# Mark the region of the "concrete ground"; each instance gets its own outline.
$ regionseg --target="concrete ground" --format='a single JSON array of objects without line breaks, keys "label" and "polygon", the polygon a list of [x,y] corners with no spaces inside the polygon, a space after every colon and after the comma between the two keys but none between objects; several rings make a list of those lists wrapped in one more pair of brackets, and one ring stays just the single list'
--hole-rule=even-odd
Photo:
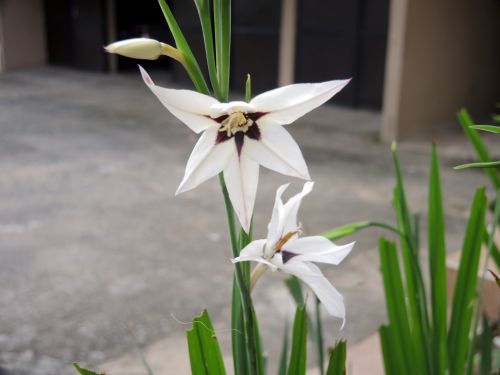
[{"label": "concrete ground", "polygon": [[[138,73],[125,76],[102,75],[46,68],[0,75],[0,367],[10,374],[73,374],[69,366],[75,360],[92,367],[165,338],[178,338],[176,347],[185,354],[183,334],[193,316],[205,308],[209,310],[226,354],[230,352],[230,298],[232,268],[222,198],[215,178],[183,196],[173,197],[196,137],[168,113],[142,83]],[[300,144],[316,185],[314,192],[303,202],[300,218],[308,232],[315,233],[358,220],[394,221],[391,206],[391,190],[394,183],[389,146],[376,141],[380,118],[377,112],[351,110],[328,105],[318,109],[287,128]],[[378,269],[376,239],[384,232],[369,229],[349,239],[358,241],[353,252],[341,266],[325,268],[326,274],[347,299],[347,326],[338,334],[338,322],[325,317],[326,341],[331,344],[336,337],[345,337],[353,344],[375,332],[384,319],[384,303]],[[472,159],[472,151],[459,131],[437,136],[442,160],[449,250],[459,249],[470,200],[477,185],[487,182],[479,172],[456,172],[450,167]],[[268,273],[259,283],[253,295],[270,364],[277,362],[284,322],[292,319],[293,305],[279,275]],[[425,140],[400,145],[411,208],[425,215],[429,145]],[[260,238],[264,235],[277,186],[291,179],[262,169],[255,214],[255,233]],[[168,77],[152,73],[158,84],[168,84]],[[296,179],[289,191],[296,192],[302,185]],[[165,360],[176,363],[172,355]]]}]

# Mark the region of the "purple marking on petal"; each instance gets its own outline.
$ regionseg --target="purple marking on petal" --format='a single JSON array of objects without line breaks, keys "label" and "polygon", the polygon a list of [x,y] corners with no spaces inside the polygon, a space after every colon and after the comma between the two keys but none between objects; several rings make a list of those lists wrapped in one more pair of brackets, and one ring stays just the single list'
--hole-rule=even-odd
[{"label": "purple marking on petal", "polygon": [[247,117],[255,122],[261,117],[267,114],[269,112],[256,112],[252,113],[249,113],[246,115]]},{"label": "purple marking on petal", "polygon": [[228,136],[226,131],[219,131],[217,134],[216,141],[215,139],[215,144],[219,144],[224,142],[232,138],[232,136]]},{"label": "purple marking on petal", "polygon": [[259,128],[257,124],[255,123],[250,126],[245,134],[250,138],[256,140],[260,140],[261,138],[261,133]]},{"label": "purple marking on petal", "polygon": [[228,115],[223,115],[216,118],[213,118],[209,116],[205,116],[219,123],[223,123],[221,122],[225,120],[225,119],[229,117]]},{"label": "purple marking on petal", "polygon": [[236,146],[238,154],[239,157],[244,143],[244,135],[246,135],[242,132],[236,132],[234,136]]},{"label": "purple marking on petal", "polygon": [[281,250],[281,252],[283,264],[287,263],[288,261],[294,257],[299,255],[300,254],[295,253],[285,250]]}]

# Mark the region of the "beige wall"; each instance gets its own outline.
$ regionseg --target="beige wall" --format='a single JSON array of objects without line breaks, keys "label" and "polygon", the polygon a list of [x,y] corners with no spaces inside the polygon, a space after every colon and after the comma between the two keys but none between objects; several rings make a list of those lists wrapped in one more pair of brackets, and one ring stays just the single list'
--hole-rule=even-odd
[{"label": "beige wall", "polygon": [[2,63],[0,63],[0,70],[9,70],[13,69],[44,65],[47,59],[44,16],[43,0],[0,0],[0,57],[2,57]]},{"label": "beige wall", "polygon": [[455,113],[462,106],[469,107],[474,114],[485,114],[491,110],[494,103],[500,100],[500,0],[393,0],[391,6],[384,100],[382,132],[382,138],[387,141],[423,134],[429,134],[440,127],[456,126]]}]

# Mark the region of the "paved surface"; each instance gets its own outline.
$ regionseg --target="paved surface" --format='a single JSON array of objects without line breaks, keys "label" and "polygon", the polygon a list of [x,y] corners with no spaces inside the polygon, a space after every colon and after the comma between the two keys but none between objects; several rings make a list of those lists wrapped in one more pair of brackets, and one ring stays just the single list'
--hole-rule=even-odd
[{"label": "paved surface", "polygon": [[[71,374],[68,364],[76,360],[93,366],[165,337],[182,337],[187,322],[203,308],[208,307],[220,336],[229,336],[231,265],[221,196],[215,179],[195,190],[173,198],[188,156],[197,137],[166,112],[140,81],[139,74],[124,76],[99,75],[48,68],[0,75],[0,366],[12,374]],[[304,201],[300,219],[312,234],[353,221],[369,219],[393,222],[390,199],[393,180],[389,147],[376,141],[380,118],[377,113],[324,106],[288,128],[301,146],[316,184],[315,192]],[[358,242],[352,255],[339,267],[324,270],[346,298],[348,316],[347,327],[341,334],[354,343],[373,333],[384,319],[384,305],[377,265],[376,239],[382,231],[368,230],[354,237]],[[476,185],[485,181],[480,173],[452,171],[450,167],[470,159],[472,154],[460,132],[438,136],[443,161],[449,249],[459,248],[470,198]],[[291,318],[292,304],[278,274],[268,274],[256,287],[255,300],[270,364],[276,361],[284,321]],[[425,213],[429,145],[425,141],[402,144],[401,149],[412,208]],[[276,187],[290,179],[263,170],[255,213],[257,236],[264,235]],[[338,322],[326,319],[327,342],[332,342]],[[166,77],[153,74],[158,83],[167,83]],[[296,192],[302,185],[296,180],[290,191]]]}]

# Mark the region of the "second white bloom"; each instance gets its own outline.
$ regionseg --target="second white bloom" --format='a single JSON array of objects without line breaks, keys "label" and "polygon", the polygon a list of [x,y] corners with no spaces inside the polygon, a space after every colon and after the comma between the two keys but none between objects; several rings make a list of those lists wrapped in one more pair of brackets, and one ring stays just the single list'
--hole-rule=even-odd
[{"label": "second white bloom", "polygon": [[248,103],[239,101],[222,103],[211,97],[194,91],[170,89],[156,86],[145,70],[140,68],[145,83],[169,111],[196,133],[203,132],[192,152],[187,164],[184,177],[178,189],[177,194],[190,190],[222,171],[233,206],[243,228],[248,232],[252,216],[258,183],[260,165],[283,174],[309,180],[309,172],[298,145],[284,127],[328,100],[343,88],[350,80],[339,80],[313,84],[296,84],[269,91],[257,96]]}]

